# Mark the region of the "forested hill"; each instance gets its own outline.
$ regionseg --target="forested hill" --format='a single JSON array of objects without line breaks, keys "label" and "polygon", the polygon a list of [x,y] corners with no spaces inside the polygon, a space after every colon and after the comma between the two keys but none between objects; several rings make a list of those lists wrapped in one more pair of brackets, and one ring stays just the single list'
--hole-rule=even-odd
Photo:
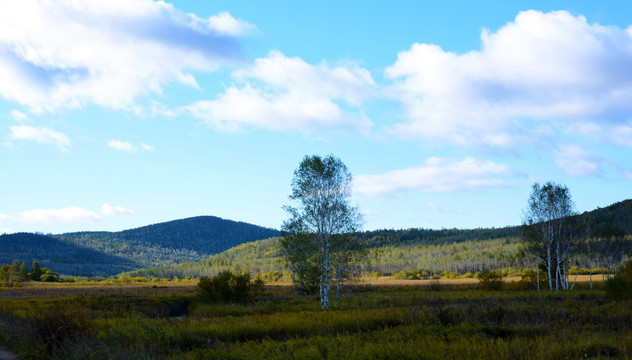
[{"label": "forested hill", "polygon": [[598,208],[592,211],[582,213],[579,217],[581,223],[588,224],[593,229],[603,228],[609,226],[612,228],[620,229],[624,230],[626,234],[632,234],[632,199],[620,201],[604,208]]},{"label": "forested hill", "polygon": [[[446,229],[438,230],[426,229],[382,230],[368,231],[357,234],[361,239],[364,247],[367,251],[367,262],[364,268],[384,274],[394,274],[403,270],[423,268],[441,272],[445,270],[456,271],[478,267],[494,268],[519,267],[525,265],[519,249],[521,225],[502,228],[459,229]],[[255,242],[245,243],[196,263],[186,263],[140,270],[128,274],[132,276],[178,277],[212,275],[222,270],[243,269],[249,271],[266,273],[272,271],[285,272],[279,238],[272,238]],[[592,229],[607,226],[623,229],[628,235],[632,234],[632,200],[627,200],[605,207],[577,215],[577,223],[590,224]]]},{"label": "forested hill", "polygon": [[188,261],[198,261],[213,254],[219,253],[237,245],[280,235],[278,230],[260,227],[255,225],[223,219],[211,216],[200,216],[156,224],[119,232],[85,232],[69,233],[53,236],[61,241],[84,247],[90,248],[104,253],[121,257],[137,263],[142,267],[161,266]]},{"label": "forested hill", "polygon": [[0,263],[10,264],[15,260],[26,262],[29,269],[34,261],[38,261],[42,267],[47,267],[56,272],[63,274],[71,274],[81,276],[93,276],[97,275],[106,276],[139,268],[139,264],[124,258],[106,254],[98,251],[62,241],[53,237],[39,234],[22,233],[0,235]]},{"label": "forested hill", "polygon": [[[438,245],[446,243],[456,243],[471,240],[485,240],[521,236],[521,226],[512,226],[501,228],[457,229],[443,229],[439,230],[427,229],[383,230],[368,231],[359,234],[365,247],[377,247],[387,245]],[[600,208],[577,215],[576,221],[581,224],[588,224],[592,230],[607,227],[622,229],[627,234],[632,234],[632,199],[612,204],[604,208]]]}]

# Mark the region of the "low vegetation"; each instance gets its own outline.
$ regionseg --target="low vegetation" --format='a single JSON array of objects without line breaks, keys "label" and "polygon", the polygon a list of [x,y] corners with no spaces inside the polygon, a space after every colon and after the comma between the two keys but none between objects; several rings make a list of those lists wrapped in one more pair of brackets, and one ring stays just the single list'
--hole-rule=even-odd
[{"label": "low vegetation", "polygon": [[590,288],[583,282],[575,290],[556,293],[517,290],[507,287],[500,291],[483,290],[477,285],[382,287],[357,286],[347,289],[336,310],[322,311],[319,299],[313,296],[295,296],[290,287],[268,287],[265,292],[243,303],[203,301],[197,294],[160,295],[80,296],[21,301],[0,300],[0,345],[30,359],[309,359],[332,358],[361,359],[485,359],[630,358],[632,353],[631,300],[610,300],[602,290]]}]

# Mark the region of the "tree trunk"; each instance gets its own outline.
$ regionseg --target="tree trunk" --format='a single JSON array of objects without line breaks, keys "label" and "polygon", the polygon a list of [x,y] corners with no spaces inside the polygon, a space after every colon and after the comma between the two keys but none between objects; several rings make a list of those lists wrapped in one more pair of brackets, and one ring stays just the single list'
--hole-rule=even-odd
[{"label": "tree trunk", "polygon": [[337,281],[336,287],[335,302],[335,308],[339,307],[338,306],[338,302],[340,293],[341,277],[342,272],[341,270],[341,266],[343,266],[339,263],[337,267],[337,277],[336,281]]},{"label": "tree trunk", "polygon": [[547,244],[547,265],[548,279],[549,283],[550,291],[553,291],[553,287],[551,270],[552,264],[551,255],[551,251],[550,244]]}]

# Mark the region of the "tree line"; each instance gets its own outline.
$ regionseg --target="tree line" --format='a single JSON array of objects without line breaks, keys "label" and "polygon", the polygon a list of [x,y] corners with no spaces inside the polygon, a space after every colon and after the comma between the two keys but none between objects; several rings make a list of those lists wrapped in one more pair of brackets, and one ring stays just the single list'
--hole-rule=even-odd
[{"label": "tree line", "polygon": [[21,264],[18,260],[14,260],[11,265],[4,263],[0,268],[0,283],[3,287],[12,286],[16,283],[24,281],[32,281],[55,282],[59,281],[59,276],[60,275],[45,267],[41,267],[38,261],[33,261],[30,272],[24,260]]}]

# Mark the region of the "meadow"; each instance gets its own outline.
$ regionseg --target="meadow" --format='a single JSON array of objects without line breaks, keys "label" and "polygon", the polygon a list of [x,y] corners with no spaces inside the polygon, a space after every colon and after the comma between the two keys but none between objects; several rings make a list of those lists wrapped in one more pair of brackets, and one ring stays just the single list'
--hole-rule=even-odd
[{"label": "meadow", "polygon": [[404,286],[358,285],[348,287],[336,310],[322,311],[317,297],[295,296],[290,286],[269,286],[251,302],[243,304],[207,303],[198,298],[191,284],[150,284],[110,285],[121,292],[113,295],[103,286],[69,285],[69,289],[93,289],[91,294],[76,296],[60,287],[45,287],[40,298],[10,299],[6,294],[33,289],[19,288],[4,290],[0,305],[0,345],[26,359],[438,359],[529,359],[632,358],[632,301],[610,301],[601,289],[589,289],[587,283],[580,283],[575,290],[555,293],[526,290],[514,283],[507,283],[501,291],[481,291],[476,283],[451,282],[447,281]]}]

